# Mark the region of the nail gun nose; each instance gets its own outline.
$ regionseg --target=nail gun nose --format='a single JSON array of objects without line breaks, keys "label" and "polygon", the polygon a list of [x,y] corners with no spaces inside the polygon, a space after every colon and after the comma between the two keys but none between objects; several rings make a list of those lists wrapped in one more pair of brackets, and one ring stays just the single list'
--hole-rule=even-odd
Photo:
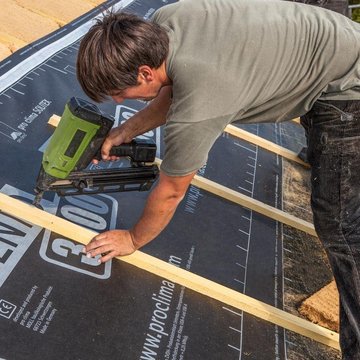
[{"label": "nail gun nose", "polygon": [[42,208],[40,204],[41,201],[43,197],[44,191],[40,190],[39,188],[35,188],[34,191],[36,195],[35,196],[34,200],[32,204],[36,207],[40,209],[42,209]]}]

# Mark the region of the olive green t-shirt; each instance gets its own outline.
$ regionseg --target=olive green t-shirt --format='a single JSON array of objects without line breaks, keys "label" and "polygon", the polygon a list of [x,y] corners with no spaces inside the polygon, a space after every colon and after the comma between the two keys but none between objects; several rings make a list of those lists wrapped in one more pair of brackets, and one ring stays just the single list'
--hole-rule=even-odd
[{"label": "olive green t-shirt", "polygon": [[360,99],[360,25],[337,13],[313,6],[278,0],[181,0],[176,3],[161,8],[153,15],[153,21],[167,29],[170,41],[170,49],[166,64],[167,73],[173,84],[173,97],[165,128],[165,154],[161,169],[167,174],[172,176],[189,174],[205,164],[210,149],[227,124],[236,121],[244,123],[284,121],[306,114],[318,98],[331,100]]}]

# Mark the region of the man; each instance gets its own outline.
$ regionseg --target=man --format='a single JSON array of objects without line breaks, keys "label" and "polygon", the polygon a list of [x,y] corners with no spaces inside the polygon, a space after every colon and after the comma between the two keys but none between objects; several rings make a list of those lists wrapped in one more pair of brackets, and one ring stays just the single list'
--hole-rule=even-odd
[{"label": "man", "polygon": [[106,261],[114,256],[130,254],[156,237],[168,224],[197,170],[206,163],[208,152],[227,124],[237,121],[247,123],[288,120],[306,114],[309,125],[309,157],[312,167],[312,205],[316,230],[327,251],[340,294],[341,306],[341,329],[340,340],[344,359],[360,359],[360,180],[360,161],[358,157],[360,143],[360,25],[334,12],[302,4],[273,0],[185,0],[162,8],[155,13],[151,23],[127,14],[110,14],[93,26],[80,45],[77,67],[78,78],[86,94],[96,102],[111,97],[118,102],[128,99],[152,100],[149,105],[111,133],[103,145],[102,152],[104,160],[114,160],[109,155],[110,148],[165,123],[165,152],[158,183],[150,194],[141,217],[132,229],[108,231],[97,236],[84,248],[89,257],[104,254],[100,261]]}]

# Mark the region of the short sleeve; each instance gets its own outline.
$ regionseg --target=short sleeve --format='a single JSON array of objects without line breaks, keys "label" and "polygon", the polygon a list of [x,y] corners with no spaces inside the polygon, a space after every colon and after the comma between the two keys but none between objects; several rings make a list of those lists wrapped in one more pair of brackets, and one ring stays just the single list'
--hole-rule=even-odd
[{"label": "short sleeve", "polygon": [[170,176],[185,176],[201,168],[207,161],[209,151],[218,137],[222,134],[223,130],[227,124],[223,119],[212,119],[195,123],[173,122],[166,123],[164,140],[165,142],[165,153],[163,161],[161,165],[161,170]]}]

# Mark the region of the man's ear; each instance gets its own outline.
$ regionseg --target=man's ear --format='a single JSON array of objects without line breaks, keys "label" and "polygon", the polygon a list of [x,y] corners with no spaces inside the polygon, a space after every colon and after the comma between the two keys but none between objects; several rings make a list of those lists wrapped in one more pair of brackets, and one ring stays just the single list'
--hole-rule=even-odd
[{"label": "man's ear", "polygon": [[141,82],[148,82],[153,80],[154,78],[154,72],[152,68],[146,65],[141,65],[138,70],[138,81]]}]

